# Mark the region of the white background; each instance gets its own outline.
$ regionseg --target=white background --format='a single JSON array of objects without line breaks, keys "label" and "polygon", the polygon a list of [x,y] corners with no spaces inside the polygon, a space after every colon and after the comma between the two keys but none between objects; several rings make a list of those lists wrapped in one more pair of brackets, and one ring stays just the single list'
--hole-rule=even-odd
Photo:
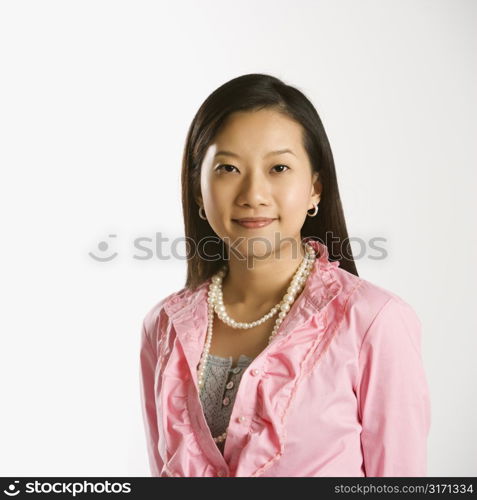
[{"label": "white background", "polygon": [[[302,90],[316,106],[331,142],[350,236],[361,238],[384,237],[388,257],[374,261],[368,252],[356,262],[360,276],[398,294],[414,307],[423,324],[423,354],[432,397],[432,424],[429,442],[428,476],[477,476],[476,435],[476,246],[477,29],[477,1],[429,1],[279,1],[162,1],[3,1],[0,5],[0,164],[1,262],[0,369],[0,474],[4,476],[149,476],[139,397],[139,334],[143,316],[160,299],[185,285],[186,260],[134,259],[133,239],[161,234],[171,239],[183,237],[180,191],[180,165],[187,128],[201,103],[217,86],[238,75],[254,72],[269,73]],[[101,264],[89,256],[104,239],[119,256]]]}]

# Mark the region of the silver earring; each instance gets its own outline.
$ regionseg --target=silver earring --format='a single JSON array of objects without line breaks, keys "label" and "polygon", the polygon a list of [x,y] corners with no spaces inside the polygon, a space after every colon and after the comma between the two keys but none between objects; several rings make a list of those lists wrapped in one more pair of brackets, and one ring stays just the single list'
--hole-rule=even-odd
[{"label": "silver earring", "polygon": [[[201,219],[206,220],[207,220],[207,216],[206,218],[205,213],[203,210],[204,210],[202,206],[199,209],[199,215]],[[201,214],[203,213],[204,215]]]},{"label": "silver earring", "polygon": [[313,217],[317,215],[319,209],[318,204],[319,203],[317,203],[314,208],[314,212],[310,214],[307,210],[307,215],[311,217]]}]

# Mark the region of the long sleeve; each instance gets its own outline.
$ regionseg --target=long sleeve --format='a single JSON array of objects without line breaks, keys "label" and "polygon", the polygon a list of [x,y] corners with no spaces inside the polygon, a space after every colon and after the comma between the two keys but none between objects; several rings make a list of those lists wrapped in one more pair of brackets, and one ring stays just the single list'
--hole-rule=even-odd
[{"label": "long sleeve", "polygon": [[431,414],[429,390],[421,355],[421,322],[412,308],[406,303],[397,298],[391,298],[381,309],[374,319],[364,336],[359,355],[359,373],[357,391],[358,405],[362,428],[361,441],[366,477],[406,477],[410,476],[425,477],[427,473],[427,439],[431,421]]},{"label": "long sleeve", "polygon": [[140,380],[141,408],[145,429],[148,456],[151,474],[152,476],[159,477],[163,466],[163,462],[158,451],[158,430],[155,397],[154,383],[157,358],[156,350],[152,346],[146,331],[145,323],[143,323],[141,331],[140,364]]}]

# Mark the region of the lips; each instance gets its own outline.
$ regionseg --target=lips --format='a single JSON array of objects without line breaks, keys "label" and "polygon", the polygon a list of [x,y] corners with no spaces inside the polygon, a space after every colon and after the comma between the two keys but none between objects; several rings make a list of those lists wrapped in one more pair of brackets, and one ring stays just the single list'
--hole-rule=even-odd
[{"label": "lips", "polygon": [[246,218],[234,219],[232,220],[243,222],[254,222],[269,221],[274,220],[274,218],[262,217],[249,217],[251,218]]},{"label": "lips", "polygon": [[243,227],[250,228],[259,228],[264,227],[270,224],[277,219],[273,218],[259,217],[250,218],[232,219],[232,220]]}]

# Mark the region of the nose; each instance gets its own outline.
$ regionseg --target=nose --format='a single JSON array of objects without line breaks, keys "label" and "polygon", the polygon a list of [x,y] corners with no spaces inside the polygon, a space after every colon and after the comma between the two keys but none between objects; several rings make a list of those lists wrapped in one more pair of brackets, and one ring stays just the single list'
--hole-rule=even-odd
[{"label": "nose", "polygon": [[268,205],[270,194],[270,187],[266,180],[258,170],[254,172],[251,172],[245,175],[239,188],[239,192],[236,201],[239,205],[254,207],[261,205]]}]

